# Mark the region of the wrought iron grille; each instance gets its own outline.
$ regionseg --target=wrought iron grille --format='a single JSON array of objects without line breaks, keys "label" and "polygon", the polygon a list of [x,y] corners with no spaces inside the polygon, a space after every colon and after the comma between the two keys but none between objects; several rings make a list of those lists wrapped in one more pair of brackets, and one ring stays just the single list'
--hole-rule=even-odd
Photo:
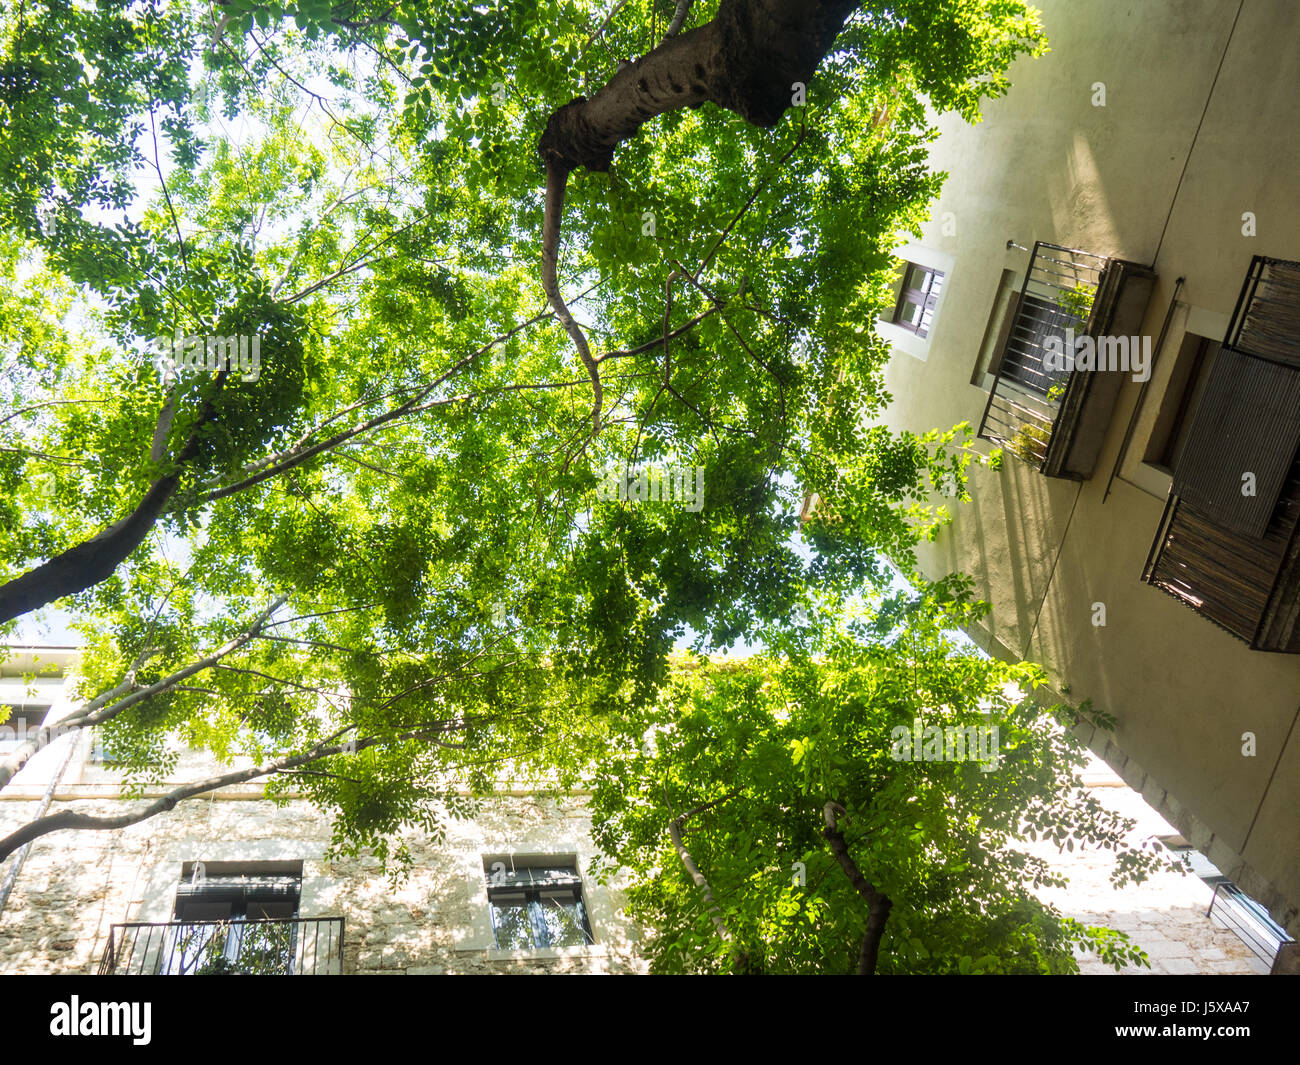
[{"label": "wrought iron grille", "polygon": [[1063,353],[1067,350],[1067,329],[1079,336],[1089,333],[1093,307],[1108,261],[1106,257],[1041,241],[1035,243],[1007,339],[997,358],[994,381],[980,426],[979,437],[991,440],[1041,468],[1062,404],[1074,376],[1068,369],[1054,368],[1046,358],[1054,339]]},{"label": "wrought iron grille", "polygon": [[1283,928],[1274,921],[1262,906],[1231,881],[1223,880],[1217,883],[1206,916],[1214,918],[1233,931],[1264,963],[1272,965],[1282,944],[1293,941]]},{"label": "wrought iron grille", "polygon": [[98,971],[100,975],[334,975],[342,973],[344,918],[340,917],[212,921],[132,922],[112,925]]}]

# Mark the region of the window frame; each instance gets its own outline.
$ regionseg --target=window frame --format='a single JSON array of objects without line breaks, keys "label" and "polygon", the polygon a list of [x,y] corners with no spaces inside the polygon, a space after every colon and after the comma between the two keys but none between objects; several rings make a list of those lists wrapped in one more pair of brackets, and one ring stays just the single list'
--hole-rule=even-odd
[{"label": "window frame", "polygon": [[[20,718],[23,724],[22,735],[26,736],[42,727],[52,708],[50,703],[6,703],[1,704],[9,711],[9,716],[0,725],[0,729],[9,729],[18,732],[16,723]],[[13,751],[24,741],[16,734],[12,738],[0,733],[0,752],[7,753]]]},{"label": "window frame", "polygon": [[1187,329],[1176,353],[1171,376],[1156,406],[1155,415],[1142,458],[1143,463],[1168,476],[1172,476],[1178,461],[1186,447],[1193,417],[1204,393],[1218,341],[1197,331]]},{"label": "window frame", "polygon": [[[914,334],[920,339],[928,339],[933,320],[946,278],[944,271],[904,258],[901,273],[901,284],[889,322]],[[919,271],[925,276],[921,288],[909,288],[908,282],[913,270]],[[908,320],[902,311],[909,302],[919,308],[915,322]]]},{"label": "window frame", "polygon": [[[556,951],[591,948],[596,945],[584,884],[576,857],[564,855],[506,856],[484,856],[483,864],[493,951]],[[542,914],[547,900],[543,896],[561,892],[570,893],[583,943],[556,943],[551,940],[549,929]],[[498,916],[498,911],[507,907],[523,907],[531,937],[529,945],[502,945],[500,937],[504,930]],[[533,873],[543,871],[562,874],[557,877],[535,878]],[[510,873],[496,869],[509,862]],[[510,896],[513,901],[503,902],[504,896]]]},{"label": "window frame", "polygon": [[[283,922],[283,943],[275,942],[272,947],[284,957],[285,970],[281,975],[292,975],[297,958],[298,922],[302,912],[303,879],[302,862],[183,862],[172,908],[171,925],[167,933],[168,942],[160,961],[160,975],[193,975],[202,971],[197,963],[238,963],[247,946],[264,947],[256,938],[277,935],[271,922]],[[185,914],[186,907],[218,906],[227,905],[230,912],[222,916],[190,916]],[[253,908],[269,904],[291,908],[290,914],[272,917]],[[209,943],[220,934],[220,953],[208,958]],[[210,864],[213,868],[210,874],[205,871]]]}]

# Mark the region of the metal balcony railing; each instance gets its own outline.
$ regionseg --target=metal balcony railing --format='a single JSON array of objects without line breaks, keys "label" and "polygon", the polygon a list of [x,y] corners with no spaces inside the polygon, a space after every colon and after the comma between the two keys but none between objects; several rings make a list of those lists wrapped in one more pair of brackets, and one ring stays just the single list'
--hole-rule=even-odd
[{"label": "metal balcony railing", "polygon": [[1009,333],[995,364],[995,379],[979,429],[979,436],[992,441],[1042,469],[1061,408],[1076,375],[1053,366],[1046,357],[1054,341],[1064,353],[1068,329],[1079,337],[1090,331],[1093,308],[1108,262],[1106,257],[1041,241],[1035,243]]},{"label": "metal balcony railing", "polygon": [[144,923],[140,921],[113,925],[98,971],[100,975],[335,975],[342,973],[344,917]]},{"label": "metal balcony railing", "polygon": [[1267,965],[1272,965],[1282,945],[1293,941],[1286,931],[1271,918],[1266,910],[1231,881],[1225,880],[1217,884],[1206,916],[1217,919],[1223,926],[1231,930]]},{"label": "metal balcony railing", "polygon": [[[1300,654],[1300,262],[1255,256],[1251,263],[1223,343],[1215,355],[1187,432],[1187,443],[1173,473],[1173,485],[1141,577],[1258,650]],[[1252,493],[1243,492],[1243,471],[1250,471]]]}]

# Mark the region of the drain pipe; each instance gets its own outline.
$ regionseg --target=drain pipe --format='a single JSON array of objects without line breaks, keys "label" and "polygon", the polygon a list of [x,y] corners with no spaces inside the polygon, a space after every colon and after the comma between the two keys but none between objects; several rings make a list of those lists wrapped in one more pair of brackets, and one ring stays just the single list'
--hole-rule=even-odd
[{"label": "drain pipe", "polygon": [[[51,804],[56,789],[65,774],[81,738],[79,735],[73,735],[61,765],[52,778],[41,800],[35,819],[43,817]],[[28,841],[16,853],[0,890],[0,916],[2,916],[8,900],[16,883],[20,871],[34,841]]]},{"label": "drain pipe", "polygon": [[1101,503],[1105,503],[1127,453],[1138,417],[1142,409],[1146,390],[1154,376],[1154,369],[1163,347],[1176,305],[1179,293],[1185,281],[1185,277],[1178,277],[1175,282],[1175,288],[1152,355],[1152,363],[1147,380],[1142,382],[1137,399],[1129,420],[1123,440],[1112,470]]}]

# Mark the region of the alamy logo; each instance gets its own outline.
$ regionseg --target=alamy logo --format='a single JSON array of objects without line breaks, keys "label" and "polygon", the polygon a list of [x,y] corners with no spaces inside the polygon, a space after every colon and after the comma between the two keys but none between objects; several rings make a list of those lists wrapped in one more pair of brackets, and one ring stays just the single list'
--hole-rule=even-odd
[{"label": "alamy logo", "polygon": [[178,330],[174,338],[163,337],[153,340],[153,363],[159,370],[163,384],[167,385],[181,373],[203,371],[238,370],[242,380],[250,383],[258,380],[260,373],[260,335],[207,336],[183,335]]},{"label": "alamy logo", "polygon": [[675,500],[683,504],[687,511],[696,512],[702,510],[704,487],[704,467],[671,467],[640,466],[630,467],[623,464],[614,464],[606,467],[601,481],[597,488],[597,498],[602,501],[655,502]]},{"label": "alamy logo", "polygon": [[1049,336],[1044,342],[1043,367],[1050,372],[1073,371],[1113,371],[1132,372],[1134,382],[1146,382],[1151,376],[1152,349],[1150,336],[1101,336],[1096,338],[1086,335],[1076,338],[1073,328],[1066,328],[1064,340],[1057,336]]},{"label": "alamy logo", "polygon": [[69,1002],[56,1002],[51,1005],[50,1033],[54,1036],[131,1036],[134,1045],[148,1045],[151,1040],[151,1003],[103,1002],[80,1002],[78,995],[72,995]]},{"label": "alamy logo", "polygon": [[896,761],[978,761],[983,772],[993,771],[999,764],[999,725],[950,726],[924,725],[922,719],[916,717],[910,730],[904,724],[891,729],[891,757]]},{"label": "alamy logo", "polygon": [[[41,734],[46,733],[48,737],[47,745],[51,745],[67,735],[78,734],[84,735],[86,731],[83,726],[69,725],[58,722],[28,728],[23,720],[19,718],[16,727],[7,723],[0,725],[0,744],[4,744],[7,748],[22,747],[29,741],[39,745],[41,741]],[[101,731],[97,728],[91,734],[91,755],[96,760],[104,760],[106,754]]]}]

